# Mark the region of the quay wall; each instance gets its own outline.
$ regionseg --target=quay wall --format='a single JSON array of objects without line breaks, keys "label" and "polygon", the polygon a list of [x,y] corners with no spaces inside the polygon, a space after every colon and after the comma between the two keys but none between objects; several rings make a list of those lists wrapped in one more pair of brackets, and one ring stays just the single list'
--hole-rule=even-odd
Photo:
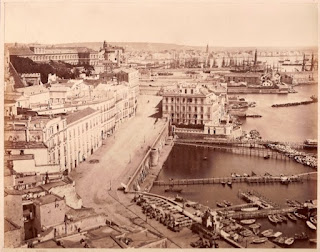
[{"label": "quay wall", "polygon": [[138,166],[135,172],[130,179],[127,185],[126,184],[125,192],[128,192],[133,190],[138,191],[140,191],[140,186],[145,180],[151,168],[157,165],[158,165],[160,153],[163,148],[164,147],[169,136],[169,121],[167,121],[161,130],[158,136],[154,142],[150,147],[146,154]]}]

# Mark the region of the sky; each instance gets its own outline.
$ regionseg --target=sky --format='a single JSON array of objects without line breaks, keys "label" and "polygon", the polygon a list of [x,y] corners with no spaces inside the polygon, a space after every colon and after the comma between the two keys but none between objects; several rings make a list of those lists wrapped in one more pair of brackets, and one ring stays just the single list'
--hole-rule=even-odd
[{"label": "sky", "polygon": [[157,0],[150,1],[142,0],[126,0],[102,2],[98,0],[77,2],[73,1],[55,2],[6,2],[4,10],[5,42],[10,43],[16,42],[21,43],[46,43],[50,44],[74,42],[100,42],[105,40],[109,42],[148,42],[169,43],[199,46],[207,45],[214,46],[316,46],[318,42],[318,11],[317,4],[311,0],[306,3],[299,1],[285,1],[280,2],[270,1],[231,1],[223,2],[198,0],[198,1],[184,0],[163,1]]}]

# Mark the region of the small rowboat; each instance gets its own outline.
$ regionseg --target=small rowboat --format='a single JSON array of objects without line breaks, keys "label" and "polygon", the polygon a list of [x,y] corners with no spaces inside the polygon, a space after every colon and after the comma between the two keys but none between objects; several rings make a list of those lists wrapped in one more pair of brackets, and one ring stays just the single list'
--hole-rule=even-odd
[{"label": "small rowboat", "polygon": [[221,202],[217,202],[216,205],[221,208],[223,208],[227,206],[225,204]]},{"label": "small rowboat", "polygon": [[278,237],[279,238],[275,238],[273,241],[279,244],[284,244],[286,239],[285,237]]},{"label": "small rowboat", "polygon": [[293,221],[297,221],[297,219],[294,214],[290,213],[287,213],[288,218]]},{"label": "small rowboat", "polygon": [[277,219],[276,220],[274,215],[268,215],[268,218],[271,223],[276,224],[278,222]]},{"label": "small rowboat", "polygon": [[256,211],[260,208],[256,207],[252,207],[250,208],[241,208],[241,211],[246,212]]},{"label": "small rowboat", "polygon": [[273,234],[273,237],[277,238],[278,237],[282,235],[282,232],[277,232]]},{"label": "small rowboat", "polygon": [[250,225],[249,228],[254,229],[260,228],[261,226],[261,224],[260,223],[257,223]]},{"label": "small rowboat", "polygon": [[287,222],[288,219],[286,219],[288,218],[283,215],[278,214],[277,217],[281,219],[282,221]]},{"label": "small rowboat", "polygon": [[317,244],[317,239],[309,239],[310,244],[311,243],[313,243]]},{"label": "small rowboat", "polygon": [[310,229],[315,230],[317,229],[316,226],[309,221],[306,221],[306,223]]},{"label": "small rowboat", "polygon": [[275,220],[277,220],[277,222],[282,223],[280,222],[284,222],[283,221],[280,214],[276,214],[278,215],[274,215]]},{"label": "small rowboat", "polygon": [[306,220],[307,218],[307,217],[303,215],[296,212],[294,212],[294,215],[299,218],[302,219]]},{"label": "small rowboat", "polygon": [[232,203],[226,200],[224,200],[223,203],[227,206],[231,206],[232,204]]},{"label": "small rowboat", "polygon": [[304,232],[300,233],[302,234],[295,234],[294,236],[295,240],[305,240],[309,238],[307,234]]},{"label": "small rowboat", "polygon": [[232,182],[230,180],[229,182],[228,180],[227,185],[231,187],[232,186]]},{"label": "small rowboat", "polygon": [[287,238],[284,243],[285,244],[289,246],[293,244],[294,242],[294,238],[292,237],[288,238]]},{"label": "small rowboat", "polygon": [[248,237],[253,235],[253,232],[249,230],[245,230],[239,233],[241,234],[241,235],[245,237]]},{"label": "small rowboat", "polygon": [[241,220],[240,223],[243,224],[248,225],[252,224],[256,222],[256,219],[244,219],[246,220]]},{"label": "small rowboat", "polygon": [[261,232],[262,235],[266,237],[271,237],[275,234],[273,234],[273,230],[271,229],[267,229],[269,230],[263,230],[265,231]]},{"label": "small rowboat", "polygon": [[224,187],[226,183],[227,182],[223,181],[221,183]]},{"label": "small rowboat", "polygon": [[261,238],[259,238],[253,239],[252,243],[258,244],[266,242],[268,239],[269,238],[263,237]]},{"label": "small rowboat", "polygon": [[317,219],[314,217],[310,217],[310,220],[312,224],[317,225]]}]

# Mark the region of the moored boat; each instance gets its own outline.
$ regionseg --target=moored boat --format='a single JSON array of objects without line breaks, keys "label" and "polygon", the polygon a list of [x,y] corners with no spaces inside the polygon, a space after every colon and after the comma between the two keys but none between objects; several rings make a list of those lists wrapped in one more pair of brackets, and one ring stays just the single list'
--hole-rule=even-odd
[{"label": "moored boat", "polygon": [[272,237],[274,234],[272,229],[267,229],[269,230],[263,230],[265,231],[261,232],[262,235],[266,237]]},{"label": "moored boat", "polygon": [[232,186],[232,182],[230,181],[227,182],[228,186],[232,187],[230,186]]},{"label": "moored boat", "polygon": [[279,232],[279,231],[275,233],[274,232],[273,237],[275,237],[276,238],[282,235],[282,232]]},{"label": "moored boat", "polygon": [[293,244],[294,242],[294,238],[293,237],[289,237],[291,238],[287,238],[284,243],[284,244],[289,246]]},{"label": "moored boat", "polygon": [[310,217],[310,220],[312,224],[317,225],[317,219],[314,217]]},{"label": "moored boat", "polygon": [[240,223],[243,224],[248,225],[252,224],[256,222],[256,219],[244,219],[246,220],[241,220]]},{"label": "moored boat", "polygon": [[221,183],[224,187],[226,183],[227,182],[223,181]]},{"label": "moored boat", "polygon": [[232,204],[232,203],[226,200],[224,200],[223,203],[227,206],[231,206]]},{"label": "moored boat", "polygon": [[285,237],[280,237],[282,236],[279,237],[274,239],[273,241],[279,244],[284,244],[286,239]]},{"label": "moored boat", "polygon": [[275,224],[279,221],[276,220],[274,215],[268,215],[268,218],[271,223]]},{"label": "moored boat", "polygon": [[302,219],[306,220],[307,218],[307,217],[303,215],[296,212],[294,212],[294,215],[299,218]]},{"label": "moored boat", "polygon": [[227,206],[225,204],[221,202],[217,202],[216,205],[221,208],[223,208]]},{"label": "moored boat", "polygon": [[264,159],[269,159],[270,157],[270,155],[266,155],[265,154]]},{"label": "moored boat", "polygon": [[288,218],[283,215],[279,214],[276,216],[282,220],[282,221],[287,222]]},{"label": "moored boat", "polygon": [[253,239],[252,243],[258,244],[266,242],[268,239],[269,238],[263,237],[261,238],[259,238]]},{"label": "moored boat", "polygon": [[313,243],[317,244],[317,239],[309,239],[310,244],[311,243]]},{"label": "moored boat", "polygon": [[295,215],[291,213],[287,213],[288,218],[293,221],[297,221],[297,219]]},{"label": "moored boat", "polygon": [[295,234],[294,236],[295,240],[305,240],[309,238],[307,234],[304,232],[300,233],[302,234]]},{"label": "moored boat", "polygon": [[249,230],[243,230],[245,231],[241,231],[240,234],[243,236],[248,237],[253,235],[253,232]]},{"label": "moored boat", "polygon": [[252,229],[257,229],[261,227],[261,224],[259,223],[255,223],[253,224],[252,224],[248,227]]},{"label": "moored boat", "polygon": [[316,226],[309,221],[306,221],[307,226],[311,229],[314,230],[318,229],[316,227]]}]

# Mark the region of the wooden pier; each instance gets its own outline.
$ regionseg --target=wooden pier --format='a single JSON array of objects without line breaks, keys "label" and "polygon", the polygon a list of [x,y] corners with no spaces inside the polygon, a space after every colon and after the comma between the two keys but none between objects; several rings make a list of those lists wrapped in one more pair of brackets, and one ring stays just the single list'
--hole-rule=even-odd
[{"label": "wooden pier", "polygon": [[265,218],[269,215],[278,214],[286,214],[290,212],[292,213],[298,209],[291,207],[290,208],[274,209],[265,209],[249,212],[236,212],[232,213],[228,212],[222,212],[221,214],[226,217],[232,217],[232,218],[241,220],[242,219],[263,218]]},{"label": "wooden pier", "polygon": [[[246,177],[242,176],[240,177],[232,177],[210,178],[188,179],[178,179],[167,181],[155,181],[154,180],[153,185],[158,186],[164,186],[185,185],[189,185],[210,184],[220,184],[224,182],[227,183],[227,182],[238,183],[246,183],[250,184],[255,183],[259,184],[259,183],[263,184],[270,183],[279,183],[283,182],[283,177],[281,176],[254,176]],[[297,175],[296,176],[286,177],[288,178],[290,182],[302,182],[302,177],[301,177]]]},{"label": "wooden pier", "polygon": [[183,145],[192,146],[210,149],[228,152],[235,154],[245,155],[252,156],[256,156],[264,158],[264,157],[269,156],[269,158],[277,159],[282,160],[290,160],[290,157],[287,156],[282,153],[269,149],[262,147],[254,147],[256,148],[233,146],[224,146],[212,144],[204,143],[191,143],[179,142],[175,142],[175,144],[179,145]]}]

